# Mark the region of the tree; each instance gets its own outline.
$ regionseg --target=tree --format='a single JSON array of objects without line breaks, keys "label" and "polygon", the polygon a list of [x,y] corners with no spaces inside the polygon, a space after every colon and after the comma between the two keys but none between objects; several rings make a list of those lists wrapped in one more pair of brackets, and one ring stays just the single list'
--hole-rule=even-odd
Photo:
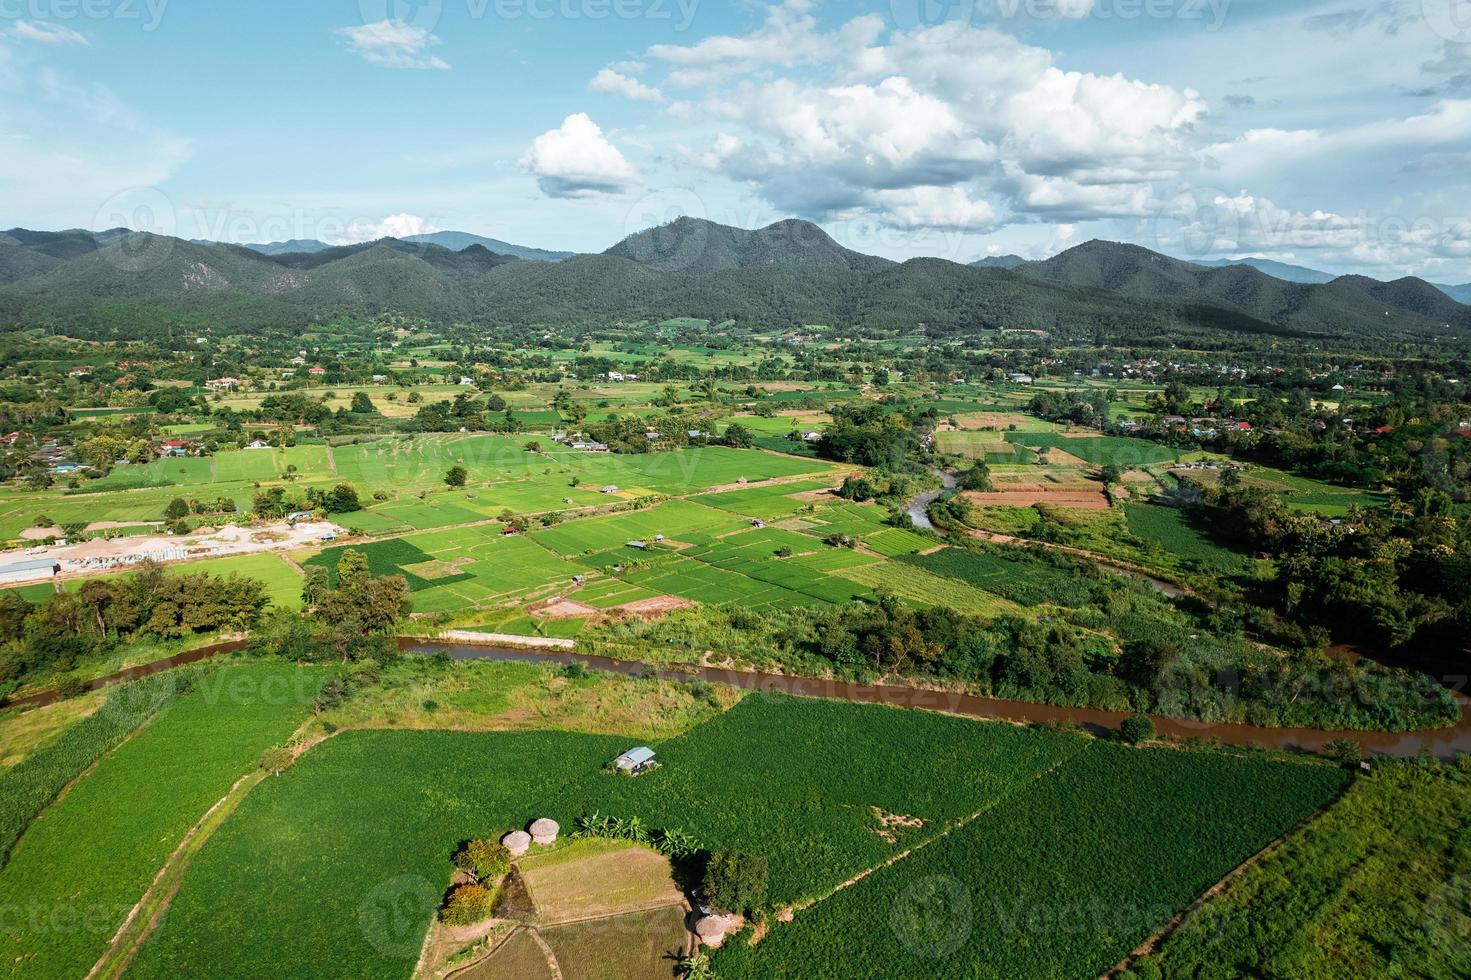
[{"label": "tree", "polygon": [[731,423],[726,429],[722,438],[723,444],[728,447],[742,449],[749,449],[755,445],[754,436],[748,428],[738,423]]},{"label": "tree", "polygon": [[448,925],[472,925],[488,918],[492,910],[492,893],[480,884],[467,884],[458,887],[452,892],[440,914],[441,921]]},{"label": "tree", "polygon": [[512,857],[508,849],[498,842],[484,839],[470,840],[463,849],[455,855],[454,862],[458,869],[472,873],[478,882],[491,882],[510,871]]},{"label": "tree", "polygon": [[1121,724],[1119,731],[1122,738],[1130,744],[1136,744],[1153,739],[1156,734],[1156,729],[1153,721],[1145,715],[1136,715],[1125,719]]},{"label": "tree", "polygon": [[362,507],[355,488],[346,483],[336,485],[325,497],[324,501],[326,510],[330,513],[348,513],[360,511]]},{"label": "tree", "polygon": [[446,472],[445,479],[445,483],[452,488],[462,488],[467,484],[468,476],[467,470],[463,466],[457,465]]},{"label": "tree", "polygon": [[353,549],[347,549],[338,561],[338,590],[357,592],[370,580],[371,574],[367,559],[363,552]]},{"label": "tree", "polygon": [[1110,463],[1102,466],[1100,477],[1102,483],[1106,486],[1113,486],[1121,483],[1124,475],[1124,469],[1116,464]]},{"label": "tree", "polygon": [[990,492],[994,489],[989,468],[985,460],[976,460],[973,466],[960,476],[958,483],[958,488],[965,491],[982,492]]},{"label": "tree", "polygon": [[292,765],[295,760],[294,752],[288,747],[278,746],[266,749],[260,760],[260,768],[272,775],[279,775]]},{"label": "tree", "polygon": [[760,907],[766,900],[769,882],[769,870],[766,858],[735,851],[719,851],[710,858],[704,878],[704,890],[709,901],[714,907],[744,914]]},{"label": "tree", "polygon": [[355,393],[352,399],[350,411],[355,414],[376,414],[376,410],[368,394],[360,391]]},{"label": "tree", "polygon": [[190,513],[190,509],[188,504],[183,498],[174,498],[166,507],[163,515],[166,521],[171,522],[176,522],[188,517]]},{"label": "tree", "polygon": [[313,609],[330,587],[328,570],[319,565],[308,565],[305,570],[301,592],[302,603],[306,609]]}]

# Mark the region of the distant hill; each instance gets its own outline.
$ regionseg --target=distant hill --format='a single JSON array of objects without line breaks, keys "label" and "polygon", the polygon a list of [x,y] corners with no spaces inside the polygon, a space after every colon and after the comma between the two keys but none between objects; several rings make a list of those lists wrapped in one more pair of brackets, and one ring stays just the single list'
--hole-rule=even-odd
[{"label": "distant hill", "polygon": [[396,239],[268,255],[243,246],[192,242],[140,233],[34,233],[0,236],[0,328],[53,326],[79,336],[127,336],[176,324],[205,323],[228,330],[291,329],[346,314],[402,314],[427,320],[518,327],[553,324],[574,327],[653,322],[681,316],[767,327],[822,323],[962,337],[999,328],[1043,330],[1069,338],[1185,338],[1207,331],[1308,336],[1408,336],[1471,335],[1471,311],[1418,278],[1385,283],[1362,277],[1342,277],[1325,284],[1287,283],[1241,263],[1210,269],[1130,245],[1092,241],[1047,260],[1007,268],[968,266],[937,259],[915,259],[902,264],[844,249],[813,224],[793,220],[753,231],[685,218],[630,237],[602,255],[575,255],[559,262],[519,260],[474,243],[462,250]]},{"label": "distant hill", "polygon": [[1471,304],[1471,283],[1459,285],[1434,284],[1438,289],[1458,302],[1462,304]]},{"label": "distant hill", "polygon": [[403,240],[408,242],[433,244],[454,251],[462,251],[473,246],[480,246],[491,252],[528,261],[539,261],[558,262],[573,256],[572,252],[546,250],[513,244],[464,232],[446,231],[426,235],[410,236]]},{"label": "distant hill", "polygon": [[815,223],[797,220],[781,221],[757,230],[740,229],[700,219],[682,217],[670,223],[636,233],[606,251],[606,255],[625,258],[662,271],[703,275],[768,266],[824,266],[858,272],[876,271],[894,265],[891,261],[843,248]]},{"label": "distant hill", "polygon": [[1193,264],[1209,268],[1220,268],[1235,265],[1249,266],[1277,279],[1288,282],[1312,284],[1322,284],[1330,282],[1337,277],[1332,274],[1300,266],[1259,258],[1249,257],[1236,260],[1227,259],[1205,260],[1188,260]]},{"label": "distant hill", "polygon": [[1141,300],[1194,301],[1245,315],[1259,321],[1316,333],[1348,332],[1373,336],[1384,331],[1386,323],[1400,324],[1427,334],[1446,329],[1471,329],[1471,309],[1456,302],[1428,282],[1410,276],[1387,283],[1361,276],[1339,277],[1323,284],[1284,282],[1244,263],[1210,268],[1172,258],[1135,245],[1092,240],[1044,261],[1018,268],[1021,275],[1079,289],[1091,289]]},{"label": "distant hill", "polygon": [[1012,270],[1024,265],[1029,261],[1016,254],[1008,254],[999,256],[990,256],[971,262],[970,266],[976,268],[996,268],[1008,270]]},{"label": "distant hill", "polygon": [[[260,244],[245,244],[243,247],[267,256],[273,256],[285,254],[311,254],[328,249],[328,245],[320,241],[308,239],[297,239],[288,241]],[[206,240],[195,240],[194,244],[217,244]]]}]

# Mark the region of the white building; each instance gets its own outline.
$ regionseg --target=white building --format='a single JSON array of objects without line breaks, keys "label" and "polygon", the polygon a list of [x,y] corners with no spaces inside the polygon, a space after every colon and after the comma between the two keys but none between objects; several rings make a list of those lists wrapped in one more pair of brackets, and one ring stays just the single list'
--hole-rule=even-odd
[{"label": "white building", "polygon": [[60,571],[60,564],[53,559],[34,559],[7,564],[0,566],[0,585],[5,585],[43,581],[53,579]]}]

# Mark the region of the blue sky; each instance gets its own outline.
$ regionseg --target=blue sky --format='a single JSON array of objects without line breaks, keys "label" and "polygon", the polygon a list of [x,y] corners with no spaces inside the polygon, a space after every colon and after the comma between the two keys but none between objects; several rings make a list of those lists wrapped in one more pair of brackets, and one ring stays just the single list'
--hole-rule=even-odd
[{"label": "blue sky", "polygon": [[847,246],[898,258],[932,254],[962,261],[1010,251],[1038,257],[1094,237],[1128,240],[1184,257],[1262,255],[1334,271],[1471,281],[1471,0],[884,0],[881,4],[807,0],[336,0],[206,3],[201,0],[0,0],[0,227],[144,227],[188,237],[241,241],[317,238],[335,242],[437,229],[465,230],[535,246],[595,252],[648,225],[685,213],[752,228],[791,215],[818,221]]}]

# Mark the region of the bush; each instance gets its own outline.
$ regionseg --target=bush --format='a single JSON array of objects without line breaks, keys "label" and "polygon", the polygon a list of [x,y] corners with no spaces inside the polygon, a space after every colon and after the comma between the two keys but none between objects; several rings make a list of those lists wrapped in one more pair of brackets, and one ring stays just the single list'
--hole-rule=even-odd
[{"label": "bush", "polygon": [[453,889],[440,914],[441,921],[449,925],[471,925],[483,921],[491,915],[493,900],[491,891],[480,884],[466,884]]},{"label": "bush", "polygon": [[68,700],[82,696],[88,691],[84,682],[75,677],[67,677],[60,682],[57,687],[58,697],[64,700]]},{"label": "bush", "polygon": [[766,858],[733,851],[720,851],[711,856],[705,875],[704,887],[707,898],[714,907],[744,914],[761,906],[766,901],[769,879],[768,864]]},{"label": "bush", "polygon": [[484,839],[470,840],[463,849],[455,855],[454,861],[456,868],[474,874],[477,880],[482,882],[495,880],[508,872],[511,866],[511,856],[509,850],[498,842]]},{"label": "bush", "polygon": [[260,768],[272,775],[279,775],[292,765],[295,760],[295,754],[290,748],[282,746],[268,748],[263,754],[260,761]]},{"label": "bush", "polygon": [[1136,744],[1155,738],[1156,730],[1154,723],[1149,717],[1142,715],[1136,715],[1126,719],[1121,723],[1119,731],[1122,738],[1130,744]]}]

